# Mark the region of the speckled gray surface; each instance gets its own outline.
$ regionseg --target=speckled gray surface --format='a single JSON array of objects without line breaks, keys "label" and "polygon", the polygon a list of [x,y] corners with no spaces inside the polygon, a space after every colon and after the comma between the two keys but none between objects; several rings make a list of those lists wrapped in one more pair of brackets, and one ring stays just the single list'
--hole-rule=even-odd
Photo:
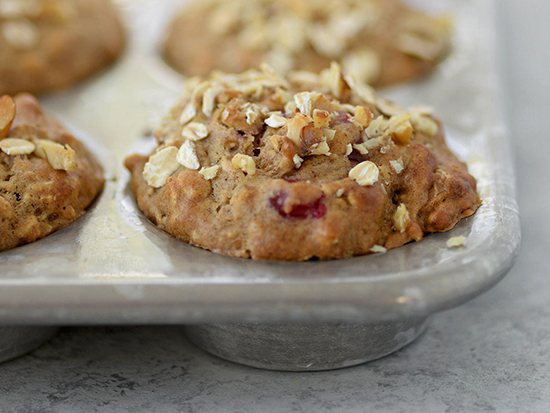
[{"label": "speckled gray surface", "polygon": [[411,345],[389,357],[361,366],[336,371],[312,373],[285,373],[264,371],[240,366],[209,356],[187,342],[180,327],[82,328],[63,329],[57,337],[34,352],[0,366],[0,411],[24,413],[41,412],[204,412],[219,411],[238,412],[259,411],[278,412],[343,411],[438,412],[487,411],[510,412],[550,412],[550,224],[547,211],[550,206],[548,186],[550,145],[546,119],[550,109],[550,26],[550,2],[532,2],[530,6],[519,0],[500,1],[501,35],[506,49],[503,60],[508,96],[511,130],[516,146],[519,193],[524,239],[522,252],[515,267],[501,283],[484,295],[454,310],[435,316],[425,334]]}]

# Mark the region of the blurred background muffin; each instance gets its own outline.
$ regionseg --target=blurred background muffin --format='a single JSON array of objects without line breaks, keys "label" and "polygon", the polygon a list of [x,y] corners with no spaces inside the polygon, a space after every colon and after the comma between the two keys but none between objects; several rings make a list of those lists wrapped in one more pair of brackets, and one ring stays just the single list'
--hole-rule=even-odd
[{"label": "blurred background muffin", "polygon": [[123,50],[124,42],[123,29],[117,15],[116,10],[109,0],[0,0],[0,94],[15,94],[22,91],[38,93],[67,87],[95,73],[115,60]]},{"label": "blurred background muffin", "polygon": [[207,0],[193,2],[174,20],[169,28],[164,46],[164,58],[173,68],[186,75],[206,75],[215,68],[232,74],[257,66],[264,61],[283,74],[291,70],[305,70],[317,72],[329,66],[332,60],[340,62],[346,72],[354,75],[359,81],[381,86],[412,80],[428,74],[449,52],[452,27],[449,17],[435,17],[413,9],[396,0]]}]

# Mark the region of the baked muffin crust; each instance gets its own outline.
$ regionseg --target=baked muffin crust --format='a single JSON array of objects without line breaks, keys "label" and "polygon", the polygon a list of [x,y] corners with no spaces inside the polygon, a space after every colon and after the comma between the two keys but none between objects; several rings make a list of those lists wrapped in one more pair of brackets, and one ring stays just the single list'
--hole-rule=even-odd
[{"label": "baked muffin crust", "polygon": [[0,97],[0,235],[0,251],[16,247],[44,237],[66,226],[81,216],[103,187],[104,181],[101,167],[90,152],[55,120],[43,112],[35,98],[28,94],[19,94],[13,99],[8,96]]},{"label": "baked muffin crust", "polygon": [[462,218],[473,214],[480,204],[474,178],[468,174],[467,167],[446,147],[441,126],[427,108],[417,107],[407,110],[378,97],[371,88],[342,73],[339,65],[334,63],[319,75],[308,72],[294,72],[284,79],[264,64],[263,71],[249,71],[239,75],[214,74],[208,80],[192,79],[188,81],[185,96],[172,110],[156,134],[158,146],[151,156],[133,155],[126,160],[126,167],[132,172],[131,187],[140,208],[159,228],[191,244],[232,256],[276,260],[295,260],[344,258],[394,248],[413,240],[420,241],[426,233],[449,230]]}]

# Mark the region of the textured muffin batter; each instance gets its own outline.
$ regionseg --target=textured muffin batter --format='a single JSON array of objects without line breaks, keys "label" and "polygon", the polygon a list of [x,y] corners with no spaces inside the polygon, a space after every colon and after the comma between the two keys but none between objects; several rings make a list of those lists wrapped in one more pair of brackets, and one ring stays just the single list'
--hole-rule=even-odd
[{"label": "textured muffin batter", "polygon": [[67,87],[87,77],[111,63],[121,53],[124,44],[123,31],[115,10],[109,0],[0,0],[0,94],[15,94],[21,92],[38,93]]},{"label": "textured muffin batter", "polygon": [[133,155],[126,160],[126,167],[132,172],[131,187],[140,208],[158,227],[186,242],[227,255],[276,260],[295,260],[344,258],[394,248],[413,240],[420,241],[426,233],[449,230],[462,218],[473,214],[480,204],[474,178],[468,174],[466,166],[446,147],[441,127],[427,108],[417,107],[407,110],[376,96],[372,89],[342,74],[339,64],[334,63],[319,75],[308,72],[293,72],[285,79],[266,66],[260,71],[249,71],[239,75],[216,74],[204,81],[195,78],[188,81],[184,98],[175,106],[156,134],[158,146],[151,156]]},{"label": "textured muffin batter", "polygon": [[164,52],[166,61],[176,69],[186,75],[208,75],[213,69],[235,74],[257,66],[265,61],[282,74],[294,69],[318,72],[328,67],[331,61],[339,61],[346,72],[352,74],[360,81],[379,86],[411,80],[426,74],[447,54],[450,47],[451,25],[449,17],[433,17],[410,8],[396,0],[200,0],[191,4],[174,21],[168,31]]},{"label": "textured muffin batter", "polygon": [[35,98],[27,94],[20,94],[13,99],[8,96],[0,97],[0,235],[0,250],[5,250],[34,241],[62,228],[80,217],[102,188],[104,183],[101,167],[86,148],[52,118],[43,113]]}]

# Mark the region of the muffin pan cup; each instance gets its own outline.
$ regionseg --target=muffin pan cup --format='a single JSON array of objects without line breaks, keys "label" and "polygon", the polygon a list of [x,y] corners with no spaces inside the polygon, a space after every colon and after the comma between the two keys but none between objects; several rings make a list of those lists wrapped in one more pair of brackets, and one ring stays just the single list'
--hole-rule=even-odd
[{"label": "muffin pan cup", "polygon": [[[141,215],[127,187],[129,175],[122,167],[124,157],[137,150],[146,154],[152,147],[151,132],[180,94],[182,78],[162,63],[157,42],[179,2],[171,0],[149,1],[118,2],[132,39],[123,59],[108,70],[73,89],[41,98],[42,105],[95,152],[105,167],[108,183],[88,213],[70,226],[42,240],[0,254],[0,339],[6,349],[2,358],[9,358],[36,345],[54,330],[48,326],[110,324],[185,324],[191,340],[211,353],[248,365],[281,370],[316,370],[343,367],[381,357],[409,343],[422,332],[427,318],[436,312],[452,308],[484,292],[500,280],[512,266],[519,249],[520,233],[511,148],[502,111],[495,55],[495,0],[449,0],[437,3],[438,12],[445,8],[455,12],[457,27],[454,52],[431,77],[419,82],[380,92],[404,106],[420,103],[431,105],[446,128],[449,146],[466,163],[478,182],[478,191],[484,203],[475,215],[462,221],[449,233],[428,235],[424,240],[381,254],[343,260],[295,263],[253,261],[226,257],[184,244],[159,230]],[[455,236],[466,236],[466,243],[460,248],[447,248],[446,241]],[[434,2],[416,0],[429,11]]]}]

